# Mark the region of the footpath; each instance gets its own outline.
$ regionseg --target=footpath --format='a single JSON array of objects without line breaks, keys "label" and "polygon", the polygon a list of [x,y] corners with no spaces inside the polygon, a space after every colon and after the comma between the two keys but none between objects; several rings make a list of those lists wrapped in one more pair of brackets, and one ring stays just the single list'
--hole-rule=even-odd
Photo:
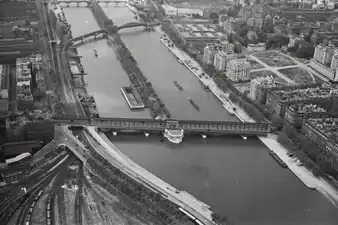
[{"label": "footpath", "polygon": [[[277,140],[277,136],[273,134],[270,134],[266,137],[258,137],[262,142],[282,160],[288,167],[307,187],[318,190],[322,194],[333,204],[338,208],[338,192],[334,186],[329,183],[329,182],[322,178],[315,177],[312,172],[303,166],[300,166],[298,161],[291,157],[287,156],[288,150],[281,145]],[[230,101],[228,97],[228,93],[223,92],[210,77],[209,75],[205,73],[199,64],[192,58],[183,51],[178,48],[174,45],[170,47],[168,42],[161,38],[161,42],[180,60],[181,60],[186,67],[206,86],[208,86],[212,93],[222,102],[224,109],[229,110],[227,109],[237,108],[232,112],[243,122],[255,122],[244,110],[236,104]],[[163,35],[165,33],[158,28],[155,30]],[[172,41],[169,42],[172,44]],[[169,39],[168,37],[165,38]],[[200,75],[205,74],[202,76]]]}]

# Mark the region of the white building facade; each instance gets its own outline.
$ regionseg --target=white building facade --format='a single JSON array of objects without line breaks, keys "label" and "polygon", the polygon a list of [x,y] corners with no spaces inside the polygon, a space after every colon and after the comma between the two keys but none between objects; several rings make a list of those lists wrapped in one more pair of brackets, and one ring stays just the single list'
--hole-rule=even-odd
[{"label": "white building facade", "polygon": [[237,82],[238,81],[245,81],[250,80],[250,72],[251,66],[249,62],[245,59],[233,59],[235,60],[231,60],[227,63],[227,67],[226,76],[233,81]]}]

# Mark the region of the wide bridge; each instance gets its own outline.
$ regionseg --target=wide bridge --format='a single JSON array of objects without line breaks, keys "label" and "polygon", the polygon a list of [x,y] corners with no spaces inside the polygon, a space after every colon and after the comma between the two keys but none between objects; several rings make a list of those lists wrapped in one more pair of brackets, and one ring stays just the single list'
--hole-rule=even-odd
[{"label": "wide bridge", "polygon": [[[71,7],[90,7],[92,3],[92,1],[88,0],[58,0],[57,3],[58,4],[62,7],[68,8]],[[126,5],[128,2],[128,0],[95,0],[99,5],[108,7],[109,6]]]},{"label": "wide bridge", "polygon": [[266,123],[247,123],[227,121],[205,121],[183,120],[160,120],[146,119],[124,118],[84,118],[60,117],[55,118],[55,123],[60,124],[67,124],[76,126],[93,126],[118,132],[119,131],[127,131],[158,132],[164,131],[166,129],[176,130],[183,129],[185,133],[207,134],[228,135],[236,134],[249,136],[256,135],[267,135],[270,131],[270,124]]}]

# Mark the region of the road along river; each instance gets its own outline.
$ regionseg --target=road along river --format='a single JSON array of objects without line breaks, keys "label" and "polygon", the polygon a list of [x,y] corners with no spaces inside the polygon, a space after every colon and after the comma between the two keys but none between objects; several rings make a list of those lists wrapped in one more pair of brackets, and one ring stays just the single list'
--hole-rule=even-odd
[{"label": "road along river", "polygon": [[[338,220],[338,211],[323,197],[318,193],[307,188],[288,169],[283,169],[269,156],[267,148],[256,138],[250,138],[245,141],[237,137],[198,139],[185,137],[184,142],[179,145],[170,145],[157,136],[146,137],[133,135],[114,136],[109,137],[117,147],[134,161],[177,188],[184,189],[199,199],[210,205],[215,209],[235,220],[236,225],[320,225],[335,225]],[[122,38],[136,59],[141,69],[154,87],[171,112],[174,118],[185,119],[221,120],[232,119],[223,109],[217,100],[209,93],[205,92],[195,76],[189,72],[186,68],[178,63],[176,59],[159,40],[160,34],[153,32],[142,32],[143,28],[134,28],[120,31]],[[83,56],[84,69],[88,73],[87,78],[89,92],[93,92],[101,116],[124,117],[141,117],[148,116],[148,112],[130,112],[119,90],[121,85],[128,85],[129,81],[116,58],[113,51],[107,46],[105,40],[78,47],[79,54]],[[78,8],[65,9],[67,20],[71,24],[74,37],[98,29],[89,9]],[[106,13],[118,24],[133,21],[133,15],[125,8],[105,8]],[[201,106],[201,111],[197,112],[186,99],[190,96]],[[186,89],[181,93],[173,84],[174,79]],[[99,56],[96,60],[93,52],[94,47],[98,50]]]}]

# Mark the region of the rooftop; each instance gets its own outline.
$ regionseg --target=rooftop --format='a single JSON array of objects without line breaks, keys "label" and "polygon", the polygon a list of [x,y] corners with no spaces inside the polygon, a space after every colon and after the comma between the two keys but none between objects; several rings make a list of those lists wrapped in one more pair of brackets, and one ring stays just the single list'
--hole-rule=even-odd
[{"label": "rooftop", "polygon": [[273,94],[276,97],[281,101],[283,102],[296,101],[300,101],[309,99],[320,98],[327,98],[333,95],[332,94],[333,89],[329,88],[319,87],[314,88],[299,89],[293,90],[282,90],[274,91]]},{"label": "rooftop", "polygon": [[315,104],[310,104],[298,103],[290,106],[290,109],[299,113],[306,113],[306,114],[310,113],[327,112],[327,110]]},{"label": "rooftop", "polygon": [[8,17],[25,16],[37,14],[36,13],[35,7],[36,9],[35,3],[31,3],[26,1],[19,1],[11,2],[5,1],[7,2],[0,2],[0,17]]},{"label": "rooftop", "polygon": [[275,82],[275,80],[273,76],[266,76],[264,77],[257,77],[251,80],[251,83],[256,83],[254,84],[269,88],[282,86],[279,84],[281,83]]},{"label": "rooftop", "polygon": [[338,118],[328,117],[330,118],[311,118],[306,121],[310,124],[327,137],[327,138],[332,140],[332,141],[337,143],[338,131],[337,133],[338,123]]}]

